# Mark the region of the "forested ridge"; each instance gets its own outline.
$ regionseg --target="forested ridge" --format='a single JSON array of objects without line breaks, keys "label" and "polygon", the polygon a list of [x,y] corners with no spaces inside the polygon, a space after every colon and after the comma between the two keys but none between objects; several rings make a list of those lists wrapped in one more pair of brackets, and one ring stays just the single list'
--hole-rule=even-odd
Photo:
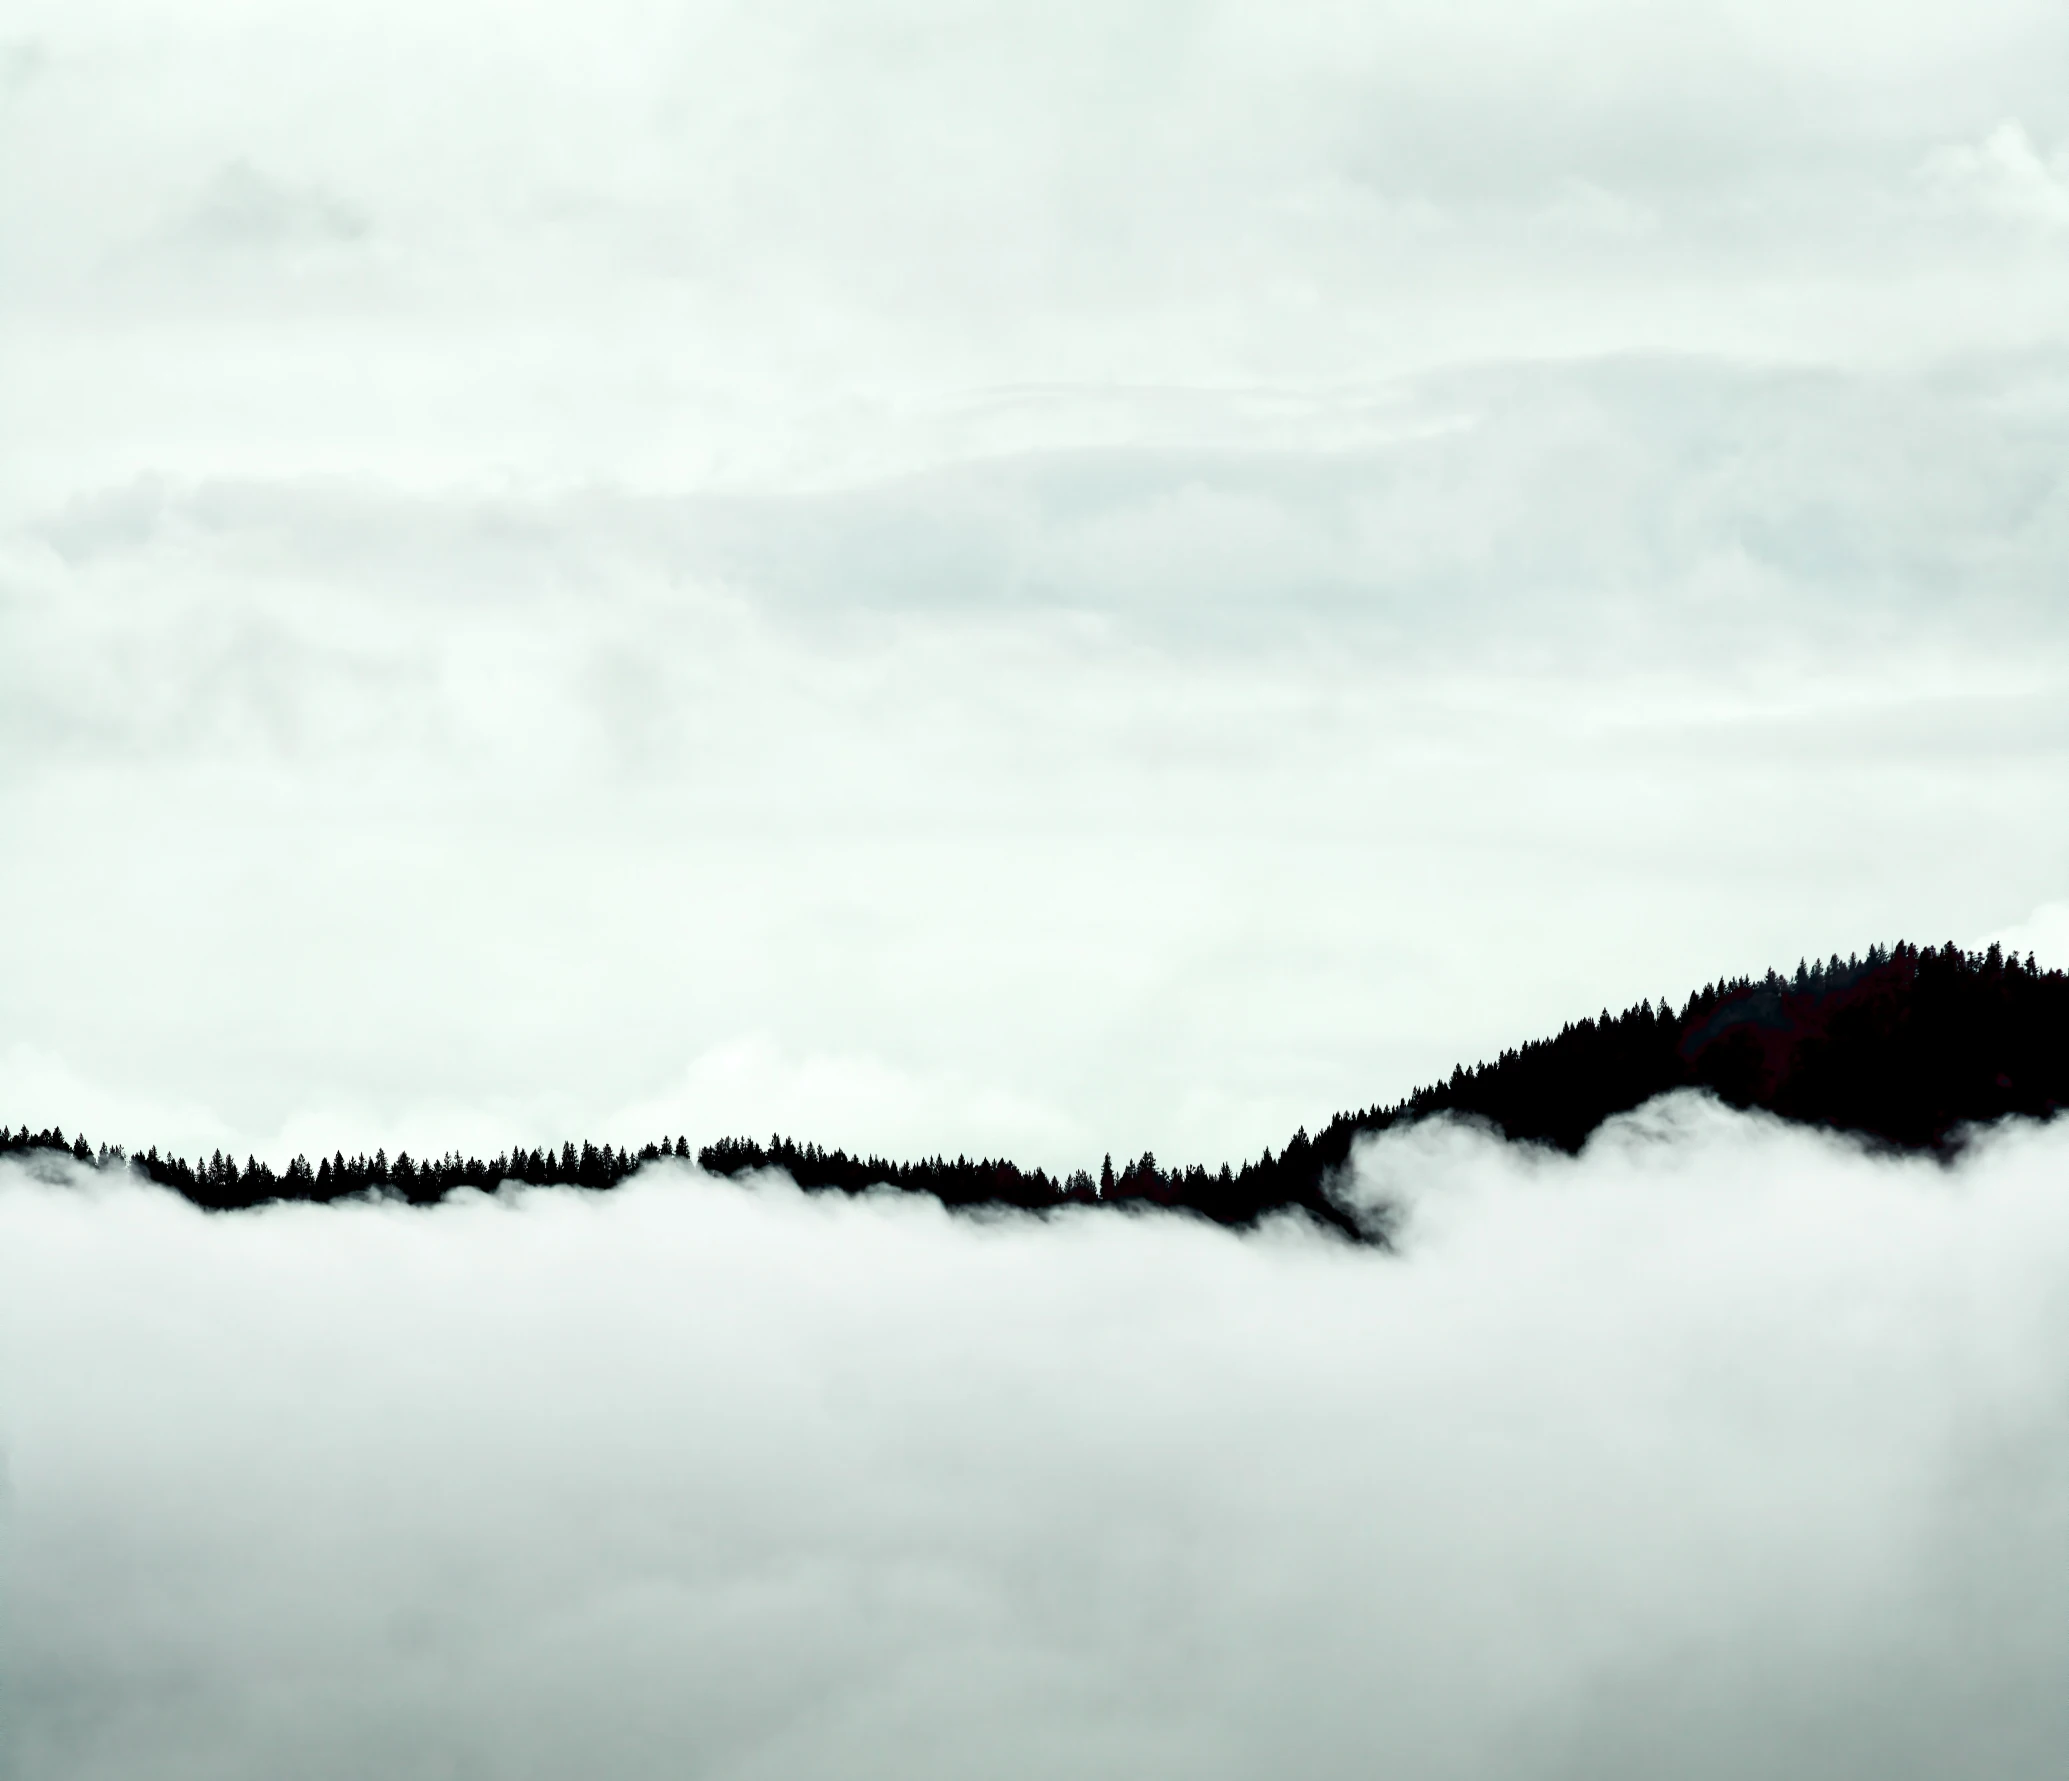
[{"label": "forested ridge", "polygon": [[1900,944],[1764,977],[1721,980],[1694,992],[1678,1010],[1664,1000],[1583,1019],[1390,1103],[1338,1114],[1313,1137],[1302,1128],[1281,1150],[1239,1165],[1162,1167],[1153,1155],[1057,1177],[998,1158],[899,1161],[776,1138],[725,1138],[693,1151],[682,1135],[633,1148],[591,1144],[515,1148],[492,1157],[297,1156],[278,1171],[256,1157],[195,1160],[91,1142],[58,1130],[0,1129],[0,1151],[64,1152],[81,1163],[135,1170],[209,1210],[238,1210],[278,1200],[328,1201],[371,1196],[429,1205],[462,1188],[493,1191],[506,1182],[607,1190],[646,1164],[673,1157],[723,1176],[780,1168],[806,1190],[857,1193],[876,1187],[933,1195],[951,1208],[1014,1207],[1038,1211],[1088,1203],[1181,1209],[1233,1227],[1293,1209],[1356,1236],[1359,1226],[1330,1192],[1358,1137],[1442,1113],[1482,1120],[1509,1138],[1576,1151],[1605,1120],[1675,1088],[1705,1088],[1730,1105],[1859,1135],[1889,1149],[1951,1153],[1965,1129],[2014,1114],[2046,1119],[2069,1104],[2069,975],[1990,948],[1981,953]]}]

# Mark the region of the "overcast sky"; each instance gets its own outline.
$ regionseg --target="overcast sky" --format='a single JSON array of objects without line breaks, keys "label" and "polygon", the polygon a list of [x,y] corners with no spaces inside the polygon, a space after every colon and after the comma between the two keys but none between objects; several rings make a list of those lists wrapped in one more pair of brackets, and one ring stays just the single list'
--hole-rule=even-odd
[{"label": "overcast sky", "polygon": [[1877,940],[2018,936],[2069,959],[2069,16],[2052,4],[1025,5],[128,5],[14,0],[0,57],[0,1117],[126,1142],[286,1151],[784,1130],[851,1147],[1001,1151],[1063,1169],[1115,1152],[1219,1162],[1594,1010]]}]

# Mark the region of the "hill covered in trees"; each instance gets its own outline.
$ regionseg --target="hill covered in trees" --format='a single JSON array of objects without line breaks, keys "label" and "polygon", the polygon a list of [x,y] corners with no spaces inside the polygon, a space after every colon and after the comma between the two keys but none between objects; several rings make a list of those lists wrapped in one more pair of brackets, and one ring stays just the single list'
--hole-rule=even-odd
[{"label": "hill covered in trees", "polygon": [[[1040,1211],[1081,1204],[1174,1208],[1235,1227],[1293,1209],[1356,1237],[1360,1229],[1330,1190],[1359,1137],[1439,1114],[1480,1119],[1507,1137],[1575,1152],[1605,1120],[1676,1088],[1707,1089],[1728,1104],[1861,1136],[1888,1149],[1952,1153],[1966,1128],[2015,1114],[2045,1119],[2069,1105],[2069,975],[2000,953],[1901,945],[1856,957],[1705,985],[1678,1008],[1650,1002],[1584,1019],[1391,1103],[1338,1114],[1312,1138],[1303,1128],[1281,1150],[1237,1166],[1164,1168],[1153,1155],[1059,1178],[1002,1160],[940,1157],[904,1162],[777,1138],[727,1138],[693,1152],[700,1167],[723,1177],[780,1168],[806,1190],[856,1193],[878,1187],[933,1195],[951,1208],[1009,1207]],[[0,1133],[0,1151],[61,1151],[84,1163],[132,1168],[211,1211],[375,1195],[428,1205],[463,1187],[493,1192],[502,1182],[608,1189],[651,1161],[694,1156],[683,1136],[629,1148],[590,1144],[514,1149],[493,1157],[296,1157],[282,1170],[216,1153],[204,1161],[121,1149],[25,1127]]]}]

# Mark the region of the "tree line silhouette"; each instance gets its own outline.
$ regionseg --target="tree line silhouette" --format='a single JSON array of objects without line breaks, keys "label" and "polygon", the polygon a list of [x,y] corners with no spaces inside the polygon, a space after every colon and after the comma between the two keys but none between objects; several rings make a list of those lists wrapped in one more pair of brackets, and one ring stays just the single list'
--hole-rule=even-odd
[{"label": "tree line silhouette", "polygon": [[207,1210],[241,1210],[276,1201],[326,1202],[375,1196],[428,1206],[463,1188],[492,1193],[505,1182],[598,1189],[613,1187],[647,1164],[666,1158],[691,1159],[687,1141],[680,1137],[632,1149],[590,1144],[509,1150],[487,1160],[455,1154],[419,1161],[402,1152],[391,1162],[382,1148],[372,1156],[336,1154],[313,1164],[300,1154],[279,1171],[251,1156],[242,1167],[219,1150],[196,1163],[152,1149],[133,1153],[104,1144],[95,1149],[82,1135],[68,1141],[60,1128],[31,1133],[25,1126],[12,1134],[0,1127],[0,1151],[62,1152],[82,1163],[133,1169]]},{"label": "tree line silhouette", "polygon": [[[1294,1211],[1355,1238],[1366,1235],[1331,1190],[1359,1138],[1439,1114],[1480,1120],[1507,1138],[1576,1152],[1605,1120],[1676,1088],[1706,1089],[1728,1105],[1853,1134],[1888,1149],[1953,1154],[1967,1129],[2013,1114],[2045,1119],[2069,1105],[2069,974],[1991,948],[1979,953],[1902,944],[1761,977],[1720,980],[1694,992],[1678,1010],[1664,1000],[1569,1023],[1555,1036],[1516,1047],[1390,1104],[1337,1114],[1315,1137],[1301,1129],[1281,1150],[1238,1165],[1162,1167],[1154,1155],[1057,1177],[998,1158],[894,1160],[775,1137],[724,1139],[693,1152],[700,1169],[724,1177],[777,1168],[807,1191],[928,1193],[952,1209],[995,1207],[1041,1211],[1090,1204],[1180,1210],[1236,1228]],[[0,1131],[0,1151],[64,1152],[80,1163],[131,1168],[208,1210],[245,1209],[269,1202],[382,1197],[428,1206],[463,1188],[492,1192],[505,1182],[604,1190],[660,1159],[694,1160],[684,1136],[629,1148],[572,1143],[471,1157],[296,1157],[279,1172],[252,1156],[242,1166],[219,1151],[197,1163],[24,1128]]]}]

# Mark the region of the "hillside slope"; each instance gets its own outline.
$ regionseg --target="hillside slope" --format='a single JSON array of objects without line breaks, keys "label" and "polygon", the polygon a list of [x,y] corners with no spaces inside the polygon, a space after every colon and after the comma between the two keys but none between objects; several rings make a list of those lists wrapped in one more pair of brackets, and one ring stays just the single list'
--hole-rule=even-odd
[{"label": "hillside slope", "polygon": [[[1891,1149],[1952,1153],[1966,1128],[2013,1115],[2047,1118],[2069,1105],[2069,975],[2001,954],[1900,944],[1855,958],[1705,985],[1679,1009],[1649,1003],[1585,1019],[1390,1103],[1346,1113],[1241,1166],[1164,1168],[1153,1155],[1060,1178],[1001,1159],[888,1159],[784,1139],[724,1139],[694,1152],[704,1170],[726,1176],[780,1168],[806,1189],[861,1192],[878,1186],[931,1194],[950,1207],[1004,1206],[1039,1211],[1082,1203],[1182,1209],[1234,1227],[1293,1209],[1355,1237],[1358,1224],[1332,1197],[1331,1183],[1360,1137],[1438,1114],[1481,1119],[1510,1139],[1577,1151],[1604,1121],[1675,1088],[1707,1089],[1728,1104],[1854,1134]],[[225,1211],[283,1199],[323,1201],[373,1194],[426,1205],[462,1187],[491,1191],[504,1181],[608,1189],[648,1162],[693,1154],[684,1137],[623,1149],[587,1143],[477,1157],[297,1157],[282,1170],[215,1154],[204,1162],[90,1145],[84,1138],[25,1128],[0,1132],[0,1151],[64,1151],[80,1162],[126,1163],[205,1208]]]}]

